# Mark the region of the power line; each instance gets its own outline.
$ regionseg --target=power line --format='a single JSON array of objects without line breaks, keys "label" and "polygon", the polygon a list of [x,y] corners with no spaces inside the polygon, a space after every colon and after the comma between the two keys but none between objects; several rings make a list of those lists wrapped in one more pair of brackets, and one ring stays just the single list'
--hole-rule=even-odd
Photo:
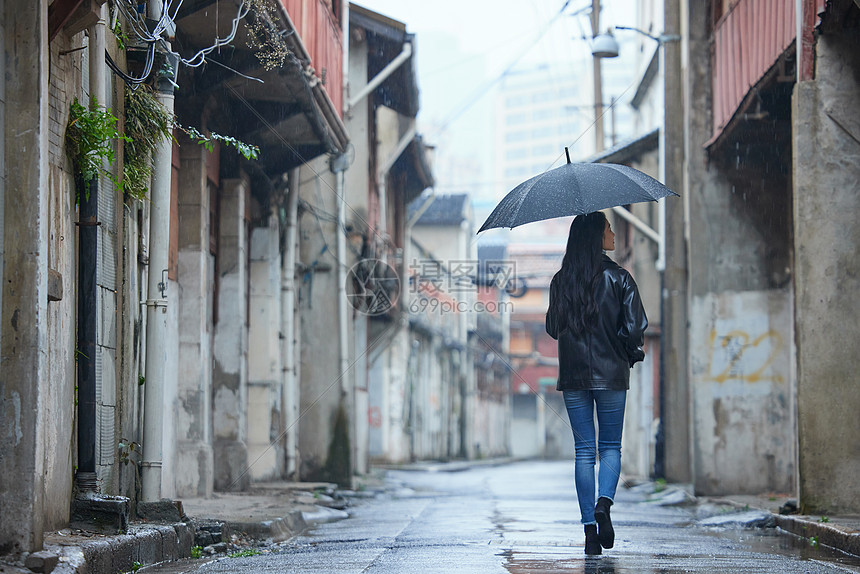
[{"label": "power line", "polygon": [[[480,99],[496,84],[508,75],[524,56],[528,53],[528,48],[520,51],[499,75],[482,85],[465,100],[460,105],[437,129],[435,135],[438,135],[446,130],[451,124]],[[539,41],[549,30],[552,26],[567,8],[572,0],[566,0],[559,11],[554,15],[538,33],[532,43],[532,46]]]}]

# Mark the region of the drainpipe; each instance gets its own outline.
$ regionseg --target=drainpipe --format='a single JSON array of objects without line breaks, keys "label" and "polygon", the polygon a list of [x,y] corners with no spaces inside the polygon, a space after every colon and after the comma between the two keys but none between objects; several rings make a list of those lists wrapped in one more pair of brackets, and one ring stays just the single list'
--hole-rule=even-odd
[{"label": "drainpipe", "polygon": [[[99,180],[95,178],[87,184],[87,191],[80,189],[78,276],[78,366],[77,370],[78,384],[78,468],[76,476],[76,486],[80,492],[97,492],[96,457],[96,375],[97,275],[98,245],[98,202]],[[90,93],[100,108],[105,107],[105,6],[101,5],[99,20],[89,28],[89,71]]]},{"label": "drainpipe", "polygon": [[345,232],[346,226],[344,188],[345,171],[348,167],[349,161],[346,154],[340,154],[334,158],[331,164],[331,171],[336,174],[337,218],[337,256],[339,263],[337,267],[338,295],[339,351],[339,370],[341,377],[341,390],[342,396],[346,396],[349,391],[347,372],[349,368],[348,341],[348,318],[346,284],[346,271],[344,263],[347,257]]},{"label": "drainpipe", "polygon": [[295,280],[298,195],[300,169],[294,168],[288,174],[288,191],[286,212],[284,258],[282,273],[281,299],[283,332],[282,343],[282,354],[284,358],[283,375],[283,398],[285,407],[287,439],[286,449],[287,465],[286,474],[298,480],[298,439],[299,399],[298,378],[296,369],[295,340]]},{"label": "drainpipe", "polygon": [[[147,312],[146,339],[144,421],[141,468],[142,500],[150,503],[161,499],[163,442],[165,373],[168,356],[167,325],[167,303],[171,177],[172,167],[172,139],[166,139],[160,143],[154,154],[152,175],[150,218],[150,261],[146,305]],[[159,78],[157,96],[159,102],[171,116],[174,109],[173,83],[168,78]],[[162,1],[151,0],[149,4],[150,17],[157,20],[161,17]]]},{"label": "drainpipe", "polygon": [[412,44],[406,41],[403,45],[401,53],[378,73],[359,93],[348,101],[347,109],[347,113],[358,103],[375,89],[384,81],[406,61],[412,56]]}]

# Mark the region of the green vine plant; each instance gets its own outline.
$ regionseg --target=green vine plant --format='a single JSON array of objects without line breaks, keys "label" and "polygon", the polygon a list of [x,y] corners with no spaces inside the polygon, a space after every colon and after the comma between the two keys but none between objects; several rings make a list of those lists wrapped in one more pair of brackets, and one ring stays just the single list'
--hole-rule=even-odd
[{"label": "green vine plant", "polygon": [[125,50],[127,45],[130,41],[130,36],[123,31],[122,22],[118,19],[112,31],[116,39],[118,49],[121,51]]},{"label": "green vine plant", "polygon": [[208,137],[195,128],[176,125],[183,131],[193,140],[200,145],[202,145],[211,153],[214,149],[214,142],[219,141],[228,146],[235,147],[238,153],[249,160],[254,160],[258,159],[260,151],[259,147],[255,145],[245,143],[230,136],[225,136],[211,131]]},{"label": "green vine plant", "polygon": [[[107,108],[104,112],[93,98],[89,108],[85,108],[75,97],[70,107],[70,117],[65,136],[67,154],[72,162],[76,177],[76,202],[80,203],[80,189],[84,190],[86,199],[89,200],[89,182],[103,174],[111,180],[119,191],[141,200],[147,198],[152,174],[152,160],[154,151],[167,139],[172,139],[172,129],[177,128],[211,152],[216,141],[233,148],[248,160],[257,160],[260,152],[259,147],[234,138],[216,133],[205,135],[195,128],[181,126],[157,99],[152,89],[142,84],[135,89],[125,88],[125,108],[124,135],[119,133],[117,126],[118,120]],[[122,179],[118,179],[105,165],[113,166],[115,159],[114,144],[118,141],[124,142]]]},{"label": "green vine plant", "polygon": [[123,182],[122,190],[137,199],[145,199],[148,193],[152,172],[152,157],[154,152],[163,141],[172,138],[171,132],[175,122],[174,118],[157,99],[151,88],[141,85],[135,89],[125,88],[125,130],[127,137],[124,146]]},{"label": "green vine plant", "polygon": [[102,174],[109,178],[120,189],[122,184],[113,173],[104,167],[105,164],[112,166],[115,160],[114,141],[128,142],[129,138],[119,133],[117,126],[118,119],[111,113],[110,109],[102,110],[94,96],[88,108],[83,106],[76,97],[70,105],[70,116],[65,135],[67,155],[71,161],[76,175],[76,203],[80,203],[80,190],[84,188],[86,201],[90,199],[88,184]]},{"label": "green vine plant", "polygon": [[129,441],[125,438],[121,438],[118,444],[119,461],[125,465],[131,464],[136,466],[137,462],[132,457],[132,455],[141,451],[141,447],[139,443],[133,441]]}]

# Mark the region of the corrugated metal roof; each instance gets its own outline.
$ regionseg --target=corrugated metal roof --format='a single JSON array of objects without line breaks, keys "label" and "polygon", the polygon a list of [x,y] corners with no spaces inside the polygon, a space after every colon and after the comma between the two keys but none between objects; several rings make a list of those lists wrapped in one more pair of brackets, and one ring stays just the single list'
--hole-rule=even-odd
[{"label": "corrugated metal roof", "polygon": [[660,129],[656,128],[645,134],[622,142],[586,160],[587,162],[598,163],[615,163],[624,164],[629,161],[639,159],[643,153],[650,151],[657,150],[659,145],[659,137]]},{"label": "corrugated metal roof", "polygon": [[747,94],[752,90],[792,44],[795,38],[795,3],[782,0],[740,0],[722,17],[715,27],[712,60],[713,120],[713,133],[712,142],[720,135],[736,112]]},{"label": "corrugated metal roof", "polygon": [[[466,207],[468,203],[469,196],[466,194],[453,194],[449,195],[437,195],[433,201],[420,217],[415,225],[458,225],[466,219]],[[423,205],[423,201],[413,201],[409,206],[409,218]]]}]

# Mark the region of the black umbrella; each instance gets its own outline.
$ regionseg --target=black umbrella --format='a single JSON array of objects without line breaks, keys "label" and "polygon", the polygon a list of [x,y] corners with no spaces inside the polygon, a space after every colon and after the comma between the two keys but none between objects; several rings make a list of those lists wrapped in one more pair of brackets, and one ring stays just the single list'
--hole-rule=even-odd
[{"label": "black umbrella", "polygon": [[655,179],[629,166],[607,163],[571,163],[542,173],[518,185],[503,198],[477,232],[499,227],[513,228],[530,222],[589,213],[612,207],[647,201],[655,201],[661,198],[677,194]]}]

